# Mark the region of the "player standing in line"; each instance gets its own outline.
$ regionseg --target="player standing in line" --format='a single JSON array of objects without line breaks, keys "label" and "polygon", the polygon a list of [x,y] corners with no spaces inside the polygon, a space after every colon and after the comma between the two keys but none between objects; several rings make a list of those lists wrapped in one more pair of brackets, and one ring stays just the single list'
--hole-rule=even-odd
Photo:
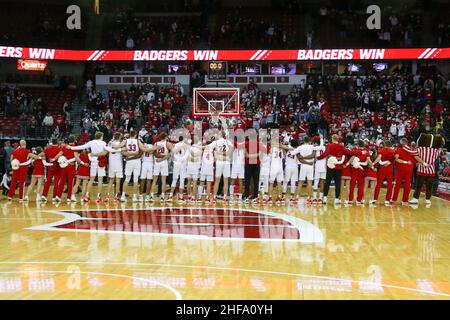
[{"label": "player standing in line", "polygon": [[[105,201],[109,202],[113,194],[114,196],[114,201],[120,201],[119,193],[120,191],[120,183],[123,176],[123,157],[121,152],[109,152],[113,149],[118,148],[121,144],[122,134],[119,132],[115,132],[113,135],[113,139],[108,144],[108,175],[109,179],[108,184],[106,198],[105,196]],[[114,191],[113,186],[115,189]]]},{"label": "player standing in line", "polygon": [[[201,162],[202,162],[202,149],[200,144],[197,143],[190,146],[187,168],[188,190],[187,190],[191,205],[196,202],[201,203],[201,194],[198,190],[197,185],[199,178]],[[190,141],[187,142],[190,144]]]},{"label": "player standing in line", "polygon": [[23,197],[24,189],[27,178],[28,170],[28,165],[32,162],[27,159],[39,159],[39,156],[35,155],[27,148],[27,144],[25,140],[19,140],[19,147],[14,150],[11,155],[11,164],[13,171],[11,180],[10,187],[8,194],[8,200],[11,200],[14,195],[17,184],[19,182],[19,201],[24,201]]},{"label": "player standing in line", "polygon": [[[150,191],[150,201],[154,201],[154,194],[157,190],[157,185],[159,176],[161,176],[161,183],[162,187],[160,200],[165,201],[166,180],[169,173],[168,162],[173,146],[170,142],[167,141],[167,133],[161,133],[160,137],[160,141],[156,142],[154,146],[148,150],[150,152],[154,152],[155,163],[154,164],[153,180],[152,187]],[[145,149],[144,152],[147,152]]]},{"label": "player standing in line", "polygon": [[78,165],[77,172],[76,181],[73,189],[75,194],[76,193],[77,193],[79,187],[82,181],[82,196],[83,198],[86,194],[87,190],[87,185],[90,178],[90,168],[89,149],[85,149],[79,154],[79,158],[77,160]]},{"label": "player standing in line", "polygon": [[228,180],[230,176],[230,164],[231,156],[233,152],[233,144],[225,137],[225,133],[221,130],[220,138],[212,143],[212,147],[214,150],[214,158],[216,159],[215,184],[214,182],[213,197],[212,201],[214,205],[217,200],[216,198],[221,178],[223,175],[223,196],[224,202],[227,202]]},{"label": "player standing in line", "polygon": [[368,190],[369,187],[371,191],[370,201],[369,199],[369,205],[375,204],[376,203],[375,196],[375,191],[377,180],[377,168],[374,163],[374,162],[377,158],[377,150],[374,148],[372,148],[369,153],[368,164],[368,166],[366,166],[365,173],[365,183],[364,190]]},{"label": "player standing in line", "polygon": [[63,191],[67,180],[67,187],[68,185],[67,194],[67,202],[76,202],[76,199],[72,192],[76,171],[76,167],[75,163],[77,156],[79,155],[69,148],[69,146],[75,146],[75,136],[71,135],[67,139],[68,144],[61,147],[61,151],[57,155],[55,158],[59,163],[61,168],[60,172],[60,176],[56,199],[57,202],[61,201]]},{"label": "player standing in line", "polygon": [[171,187],[170,192],[168,197],[168,201],[171,202],[178,181],[179,179],[179,190],[177,198],[179,203],[183,203],[184,201],[183,194],[184,196],[184,188],[186,176],[187,165],[187,161],[189,156],[190,146],[184,142],[184,137],[179,135],[179,141],[174,145],[171,153],[173,160],[173,171]]},{"label": "player standing in line", "polygon": [[52,138],[51,145],[46,147],[44,151],[46,157],[46,161],[54,165],[47,167],[47,175],[45,181],[43,192],[41,198],[42,201],[47,201],[48,194],[52,181],[54,181],[53,196],[53,200],[57,199],[56,198],[60,175],[60,167],[58,163],[53,160],[57,154],[61,151],[59,144],[58,138]]},{"label": "player standing in line", "polygon": [[122,194],[120,200],[122,202],[126,202],[126,190],[128,186],[131,179],[131,175],[133,175],[133,191],[132,202],[143,202],[143,196],[139,194],[139,178],[141,170],[141,155],[142,149],[140,148],[142,144],[137,138],[137,131],[131,130],[129,134],[129,138],[121,142],[121,144],[115,149],[120,149],[124,148],[126,150],[122,153],[125,158],[126,162],[125,167],[125,180],[123,184],[122,190]]},{"label": "player standing in line", "polygon": [[[326,159],[322,159],[320,160],[316,160],[314,164],[314,173],[313,194],[313,198],[312,203],[322,203],[323,195],[323,190],[324,184],[326,177]],[[316,151],[316,155],[319,156],[326,150],[323,144],[323,138],[320,134],[319,139],[315,139],[313,142]],[[319,196],[317,199],[317,194],[319,191]],[[319,140],[319,144],[317,144],[317,140]]]},{"label": "player standing in line", "polygon": [[342,164],[336,159],[342,159],[342,155],[352,155],[352,152],[339,143],[339,139],[338,135],[334,134],[331,138],[331,142],[326,148],[322,155],[318,156],[316,160],[320,160],[328,157],[329,156],[334,158],[335,162],[331,168],[328,164],[329,159],[327,159],[327,170],[326,181],[324,187],[324,194],[323,203],[327,203],[327,198],[332,179],[335,181],[335,205],[340,203],[341,180],[342,168]]},{"label": "player standing in line", "polygon": [[[150,201],[150,195],[149,195],[151,187],[153,175],[153,170],[154,162],[153,151],[151,152],[148,151],[143,153],[142,158],[142,166],[140,178],[141,180],[140,193],[144,195],[144,186],[147,193],[145,201]],[[146,148],[151,149],[153,148],[153,144],[151,144],[151,136],[146,137],[145,146]]]},{"label": "player standing in line", "polygon": [[273,203],[272,198],[274,185],[275,181],[277,183],[276,202],[277,204],[281,204],[283,201],[282,196],[282,184],[284,179],[283,168],[283,162],[284,152],[280,144],[279,139],[272,139],[271,144],[269,148],[271,162],[269,178],[269,196],[268,203],[271,204]]},{"label": "player standing in line", "polygon": [[36,202],[41,202],[41,196],[44,183],[45,171],[45,166],[49,166],[54,165],[45,161],[45,155],[41,147],[36,147],[35,153],[39,158],[32,160],[33,170],[30,184],[27,188],[26,195],[23,197],[26,202],[29,198],[29,194],[31,190],[32,190],[37,183],[36,198]]},{"label": "player standing in line", "polygon": [[298,146],[298,141],[295,139],[291,139],[290,142],[291,149],[286,152],[285,169],[285,174],[283,186],[283,194],[287,193],[287,186],[290,181],[290,202],[294,202],[295,200],[296,184],[298,180],[299,174],[298,170],[299,162],[295,153]]},{"label": "player standing in line", "polygon": [[301,191],[303,183],[306,178],[307,184],[307,197],[305,201],[309,205],[312,201],[311,197],[312,195],[312,185],[314,178],[314,159],[316,150],[318,150],[322,147],[316,147],[310,143],[312,139],[307,135],[304,139],[304,143],[298,147],[296,151],[299,155],[301,164],[298,182],[297,192],[297,196],[300,201]]},{"label": "player standing in line", "polygon": [[395,182],[395,186],[391,202],[396,202],[398,197],[402,182],[404,182],[404,186],[402,200],[402,205],[408,205],[410,190],[411,192],[411,181],[413,173],[414,166],[417,161],[425,166],[428,165],[419,157],[417,151],[412,147],[408,145],[408,140],[405,138],[400,139],[400,140],[400,146],[398,146],[395,152],[395,159],[397,168],[396,173]]},{"label": "player standing in line", "polygon": [[385,205],[389,205],[392,197],[393,181],[393,173],[395,158],[395,150],[392,149],[390,141],[387,138],[384,142],[384,146],[378,152],[377,157],[374,162],[374,165],[378,163],[379,165],[377,176],[377,184],[375,189],[374,200],[378,202],[379,192],[385,179],[387,183],[387,189],[385,201]]},{"label": "player standing in line", "polygon": [[[342,158],[342,165],[341,186],[341,190],[340,199],[342,203],[347,203],[348,205],[348,200],[347,200],[349,193],[351,177],[352,177],[352,170],[351,161],[350,163],[351,156],[345,154]],[[352,148],[350,145],[349,147],[350,151]]]},{"label": "player standing in line", "polygon": [[[207,145],[204,148],[201,160],[200,179],[200,186],[201,190],[200,195],[201,197],[205,193],[205,200],[206,204],[210,204],[212,200],[211,185],[214,180],[214,150],[212,142],[214,141],[214,137],[211,137],[211,139]],[[205,188],[205,181],[206,183],[206,191]]]},{"label": "player standing in line", "polygon": [[245,141],[236,141],[235,147],[232,156],[231,181],[229,188],[230,196],[230,204],[235,202],[234,196],[234,192],[235,182],[238,178],[238,186],[239,190],[237,202],[242,204],[243,187],[243,183],[245,175]]},{"label": "player standing in line", "polygon": [[358,205],[364,205],[364,200],[365,170],[368,164],[369,153],[366,148],[365,142],[359,139],[358,144],[358,148],[356,148],[352,151],[353,155],[350,160],[352,167],[352,178],[351,176],[349,195],[347,204],[352,204],[354,197],[354,190],[357,183],[358,185],[358,189],[356,203]]},{"label": "player standing in line", "polygon": [[260,183],[260,189],[262,194],[261,197],[263,203],[265,204],[269,199],[269,181],[271,169],[271,154],[269,153],[270,145],[268,144],[264,144],[261,140],[261,158],[260,175],[259,179]]},{"label": "player standing in line", "polygon": [[82,201],[88,202],[90,199],[89,194],[92,188],[95,178],[98,177],[98,184],[97,203],[102,203],[102,197],[101,199],[102,192],[103,178],[105,177],[106,173],[105,165],[104,160],[104,156],[93,156],[96,154],[101,154],[105,152],[107,147],[105,141],[103,141],[103,133],[99,131],[95,132],[94,140],[90,141],[83,145],[77,146],[68,146],[69,149],[76,151],[83,150],[88,148],[91,149],[92,154],[90,156],[90,177],[86,193]]}]

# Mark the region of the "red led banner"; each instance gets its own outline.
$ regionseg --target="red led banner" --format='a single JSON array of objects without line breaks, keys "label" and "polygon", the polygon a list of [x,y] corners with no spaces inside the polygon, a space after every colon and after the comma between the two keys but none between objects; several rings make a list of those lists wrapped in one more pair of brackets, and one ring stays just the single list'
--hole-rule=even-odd
[{"label": "red led banner", "polygon": [[48,62],[49,61],[32,60],[22,59],[18,59],[17,62],[17,68],[18,70],[31,71],[36,71],[43,72],[47,66]]},{"label": "red led banner", "polygon": [[323,49],[305,50],[301,49],[297,50],[70,50],[56,49],[34,48],[12,47],[0,46],[0,57],[30,59],[57,60],[94,61],[208,61],[212,60],[245,61],[263,61],[286,60],[296,61],[315,60],[376,60],[399,59],[450,59],[450,48],[429,48],[387,49]]}]

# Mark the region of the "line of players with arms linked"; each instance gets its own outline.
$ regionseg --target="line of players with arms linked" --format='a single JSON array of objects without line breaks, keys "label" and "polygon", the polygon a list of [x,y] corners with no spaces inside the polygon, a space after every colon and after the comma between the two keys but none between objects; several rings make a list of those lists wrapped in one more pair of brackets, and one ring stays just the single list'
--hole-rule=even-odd
[{"label": "line of players with arms linked", "polygon": [[[158,140],[153,144],[149,136],[144,140],[138,137],[136,131],[131,130],[127,136],[115,132],[111,141],[105,143],[102,132],[95,133],[95,139],[77,147],[75,137],[71,136],[63,143],[54,138],[51,144],[44,149],[37,147],[33,153],[26,146],[26,141],[21,140],[17,149],[13,151],[11,158],[13,173],[8,199],[12,200],[19,183],[19,201],[29,201],[30,193],[36,188],[36,202],[46,201],[53,182],[53,202],[61,202],[63,192],[67,192],[67,202],[76,202],[76,192],[80,186],[82,190],[81,202],[89,202],[96,177],[101,182],[97,184],[97,203],[113,201],[127,202],[126,191],[131,188],[132,202],[176,201],[181,202],[215,204],[218,200],[227,203],[241,203],[278,204],[303,202],[307,204],[327,203],[327,198],[332,180],[335,185],[335,204],[341,203],[350,204],[355,203],[354,193],[357,185],[356,205],[363,205],[365,193],[370,190],[369,204],[377,203],[383,182],[387,183],[385,205],[396,203],[401,188],[403,187],[402,204],[417,203],[422,186],[426,185],[426,203],[430,204],[432,180],[435,174],[433,163],[439,155],[439,151],[416,149],[410,146],[407,139],[401,139],[398,146],[394,149],[387,140],[378,148],[367,146],[363,140],[354,145],[345,147],[334,134],[326,146],[322,136],[304,137],[301,143],[291,137],[282,141],[265,130],[237,141],[238,137],[230,139],[229,133],[217,130],[217,134],[193,140],[179,135],[177,143],[171,143],[166,133],[161,133]],[[415,165],[418,176],[414,196],[410,201],[411,182]],[[173,161],[172,180],[169,193],[166,179],[169,175],[169,160]],[[25,189],[29,165],[33,167],[30,185]],[[110,179],[105,191],[102,182],[107,173]],[[300,197],[306,181],[306,198]],[[253,182],[253,192],[250,193],[250,178]],[[393,183],[395,165],[395,188]],[[219,188],[222,194],[219,199]],[[161,191],[157,198],[159,187]]]}]

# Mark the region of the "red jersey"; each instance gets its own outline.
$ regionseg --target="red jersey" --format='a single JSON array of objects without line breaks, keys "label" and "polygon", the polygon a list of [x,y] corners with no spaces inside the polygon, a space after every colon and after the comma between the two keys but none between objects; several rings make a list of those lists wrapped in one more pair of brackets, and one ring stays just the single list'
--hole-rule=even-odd
[{"label": "red jersey", "polygon": [[[353,155],[357,157],[358,157],[359,161],[362,162],[366,162],[366,161],[369,156],[369,152],[364,148],[357,148],[353,150]],[[362,170],[358,168],[351,168],[354,170],[359,170],[361,171],[366,169],[363,169],[367,166],[362,166],[363,168]]]},{"label": "red jersey", "polygon": [[388,147],[384,147],[378,151],[378,155],[381,155],[381,161],[390,161],[391,163],[390,165],[386,166],[381,166],[380,164],[380,169],[383,170],[392,170],[394,165],[394,160],[396,152],[396,151]]},{"label": "red jersey", "polygon": [[[87,167],[80,164],[78,167],[77,176],[84,177],[89,177],[90,175],[90,168],[88,165]],[[80,160],[89,165],[90,163],[90,161],[88,155],[84,153],[81,153],[79,156]]]},{"label": "red jersey", "polygon": [[37,159],[33,161],[32,164],[34,168],[32,174],[32,176],[44,176],[45,174],[44,166],[43,161],[44,160],[38,159]]},{"label": "red jersey", "polygon": [[[75,151],[72,150],[67,147],[69,146],[65,146],[61,148],[61,150],[63,153],[64,157],[66,157],[68,161],[69,160],[74,158]],[[70,144],[70,146],[74,146],[74,144]]]},{"label": "red jersey", "polygon": [[399,170],[403,170],[407,171],[410,170],[412,171],[414,167],[415,161],[414,155],[417,155],[417,151],[413,148],[407,145],[402,145],[404,146],[399,146],[395,151],[395,155],[398,155],[401,160],[410,162],[409,164],[397,163],[397,169]]},{"label": "red jersey", "polygon": [[[47,162],[51,162],[50,160],[54,158],[61,150],[61,149],[59,146],[55,145],[51,145],[47,147],[46,147],[44,151],[44,153],[46,157]],[[53,162],[53,166],[49,166],[48,169],[49,170],[56,170],[60,168],[57,162]]]},{"label": "red jersey", "polygon": [[[351,177],[351,171],[352,167],[350,163],[347,167],[343,168],[342,173],[342,177]],[[345,164],[350,160],[350,156],[346,154],[343,164]]]},{"label": "red jersey", "polygon": [[[20,163],[23,163],[27,161],[28,159],[28,154],[29,154],[32,152],[28,149],[19,147],[12,152],[12,158],[20,161]],[[22,166],[25,168],[27,168],[27,166]]]},{"label": "red jersey", "polygon": [[[343,155],[353,155],[352,151],[346,148],[341,144],[337,143],[330,143],[326,148],[325,152],[316,158],[319,160],[326,158],[328,155],[336,157],[338,160],[342,158]],[[342,170],[343,168],[341,164],[337,164],[335,167],[336,170]]]}]

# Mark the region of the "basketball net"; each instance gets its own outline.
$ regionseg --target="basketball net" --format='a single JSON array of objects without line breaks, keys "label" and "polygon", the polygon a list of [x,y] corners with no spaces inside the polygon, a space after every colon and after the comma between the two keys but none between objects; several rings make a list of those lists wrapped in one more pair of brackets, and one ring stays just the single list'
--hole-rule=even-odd
[{"label": "basketball net", "polygon": [[211,120],[210,120],[212,125],[216,127],[218,127],[220,121],[221,125],[221,129],[227,134],[228,134],[228,127],[227,118],[220,115],[222,114],[221,110],[210,110]]}]

